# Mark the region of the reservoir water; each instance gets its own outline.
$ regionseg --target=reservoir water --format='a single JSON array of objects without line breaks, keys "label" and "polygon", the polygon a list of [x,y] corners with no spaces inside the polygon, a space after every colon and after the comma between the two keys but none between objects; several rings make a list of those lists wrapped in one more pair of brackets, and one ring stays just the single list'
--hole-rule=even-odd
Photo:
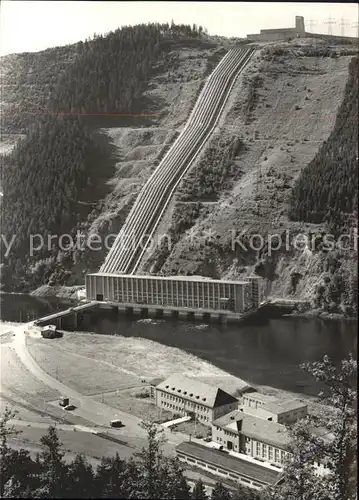
[{"label": "reservoir water", "polygon": [[[344,320],[326,320],[315,318],[286,317],[265,320],[261,318],[248,324],[209,325],[175,320],[146,320],[121,316],[115,319],[102,310],[100,314],[92,315],[86,330],[98,333],[121,335],[127,337],[142,337],[184,350],[210,362],[216,366],[251,383],[270,386],[277,388],[305,394],[317,394],[318,387],[313,379],[299,368],[300,362],[321,360],[325,354],[338,362],[351,352],[357,353],[357,322]],[[15,322],[32,320],[46,314],[69,307],[69,302],[46,298],[39,298],[23,295],[0,294],[1,320]]]}]

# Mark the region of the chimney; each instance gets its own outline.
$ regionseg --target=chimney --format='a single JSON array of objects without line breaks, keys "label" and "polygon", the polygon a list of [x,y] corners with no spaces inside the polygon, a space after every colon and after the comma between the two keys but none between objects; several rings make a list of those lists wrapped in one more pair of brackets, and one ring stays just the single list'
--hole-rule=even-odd
[{"label": "chimney", "polygon": [[303,16],[296,16],[295,19],[295,28],[298,34],[299,33],[305,33],[305,29],[304,18]]}]

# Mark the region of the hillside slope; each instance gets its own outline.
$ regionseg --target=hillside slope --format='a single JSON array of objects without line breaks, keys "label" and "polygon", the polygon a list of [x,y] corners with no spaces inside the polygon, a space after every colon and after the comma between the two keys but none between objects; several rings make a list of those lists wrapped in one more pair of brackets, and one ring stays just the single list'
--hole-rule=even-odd
[{"label": "hillside slope", "polygon": [[[140,272],[166,274],[199,274],[219,278],[237,278],[255,272],[267,280],[267,291],[271,296],[313,300],[313,305],[328,310],[351,313],[355,306],[354,263],[353,252],[324,251],[320,245],[293,245],[293,238],[300,234],[301,238],[329,231],[327,223],[302,217],[296,209],[289,210],[298,185],[311,164],[316,171],[322,144],[325,140],[337,158],[347,159],[347,153],[332,133],[339,108],[348,107],[343,101],[349,65],[355,51],[351,46],[330,45],[328,41],[306,39],[272,43],[261,46],[250,64],[237,80],[214,135],[182,182],[157,231],[158,240],[165,233],[171,236],[172,248],[156,247],[144,256]],[[168,26],[159,28],[158,36],[161,41],[150,65],[136,65],[118,85],[122,105],[110,80],[100,79],[101,86],[93,78],[91,98],[86,97],[86,77],[76,78],[84,83],[75,91],[71,90],[72,75],[85,74],[94,55],[99,57],[103,48],[104,60],[96,64],[95,72],[109,71],[109,55],[119,42],[99,39],[87,43],[86,48],[59,75],[61,93],[52,92],[46,105],[57,111],[67,102],[67,110],[108,114],[107,118],[82,117],[82,123],[106,137],[115,152],[112,156],[113,169],[101,183],[106,189],[96,205],[83,216],[79,215],[78,224],[87,240],[92,235],[117,235],[139,190],[180,132],[210,71],[236,41],[209,37],[182,27],[171,31]],[[107,250],[91,251],[85,247],[66,251],[56,249],[47,260],[42,257],[37,263],[45,266],[48,273],[34,276],[33,266],[14,261],[11,271],[16,270],[19,282],[25,277],[32,286],[45,282],[75,285],[84,283],[84,273],[98,271]],[[126,81],[131,81],[131,93],[123,93]],[[117,117],[131,109],[136,116]],[[111,99],[106,99],[105,87],[111,90]],[[138,83],[146,70],[146,84]],[[148,52],[139,50],[140,59]],[[134,34],[130,31],[126,34],[131,40]],[[353,132],[349,148],[353,150]],[[321,203],[327,203],[325,191]],[[345,161],[340,171],[346,172]],[[115,77],[121,80],[121,71]]]},{"label": "hillside slope", "polygon": [[[355,268],[352,252],[326,252],[310,244],[310,235],[329,231],[326,225],[291,221],[288,216],[292,188],[304,167],[312,161],[322,143],[327,140],[336,122],[336,114],[343,99],[353,49],[346,51],[339,57],[331,56],[338,49],[325,47],[326,57],[319,57],[321,44],[313,49],[313,40],[272,45],[259,51],[253,63],[238,81],[220,127],[197,163],[184,180],[157,234],[170,233],[174,244],[171,250],[160,248],[147,255],[142,264],[142,271],[170,274],[202,274],[218,278],[238,278],[254,271],[267,279],[267,291],[271,296],[313,300],[313,304],[334,311],[345,310],[350,313],[353,303]],[[328,274],[328,270],[333,268],[333,261],[342,263],[340,277]],[[300,234],[300,238],[309,238],[309,245],[293,244],[293,238]],[[239,141],[241,147],[235,151],[232,144]],[[323,281],[325,289],[332,288],[333,293],[323,292]],[[272,250],[268,249],[268,241],[272,240]]]},{"label": "hillside slope", "polygon": [[[125,215],[120,210],[131,204],[136,193],[177,133],[175,128],[182,124],[195,101],[204,78],[223,54],[223,50],[196,26],[149,24],[126,28],[66,48],[50,49],[39,53],[9,56],[3,60],[4,73],[1,101],[3,111],[2,130],[6,132],[5,157],[1,164],[3,196],[1,210],[5,240],[10,241],[17,229],[10,256],[5,255],[4,240],[1,241],[3,255],[2,282],[6,289],[27,291],[47,280],[53,283],[83,280],[83,270],[100,264],[104,254],[95,254],[95,262],[91,265],[91,256],[73,248],[66,252],[58,240],[62,234],[69,235],[77,248],[81,246],[76,235],[79,229],[85,236],[95,220],[94,230],[108,231],[112,219],[115,232]],[[43,249],[31,256],[30,239],[35,230],[46,242],[55,232],[55,239]],[[79,275],[71,276],[75,261],[85,264]],[[11,136],[23,138],[12,152]],[[109,158],[111,145],[121,147]],[[46,65],[49,60],[59,61],[58,70],[56,65]],[[9,113],[15,106],[19,113]]]}]

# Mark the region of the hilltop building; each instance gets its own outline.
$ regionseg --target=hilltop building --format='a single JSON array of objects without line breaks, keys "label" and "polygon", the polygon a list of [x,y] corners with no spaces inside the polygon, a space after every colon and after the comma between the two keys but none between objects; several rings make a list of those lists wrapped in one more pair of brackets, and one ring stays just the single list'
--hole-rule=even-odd
[{"label": "hilltop building", "polygon": [[155,393],[155,402],[156,406],[181,415],[193,414],[197,420],[206,425],[210,426],[212,421],[225,414],[230,412],[238,407],[238,400],[233,396],[221,389],[185,376],[174,374],[156,386]]},{"label": "hilltop building", "polygon": [[295,16],[295,28],[284,28],[270,29],[260,30],[260,34],[251,34],[247,35],[247,39],[253,41],[260,41],[269,42],[279,40],[283,40],[290,39],[302,36],[305,36],[305,30],[304,17],[300,16]]},{"label": "hilltop building", "polygon": [[341,39],[345,41],[355,42],[358,41],[358,37],[351,37],[334,35],[314,33],[306,32],[305,27],[304,16],[295,16],[295,27],[287,28],[282,28],[268,29],[260,30],[260,33],[256,34],[247,34],[247,40],[257,42],[270,42],[282,40],[289,40],[295,38],[311,38],[334,39],[338,40]]}]

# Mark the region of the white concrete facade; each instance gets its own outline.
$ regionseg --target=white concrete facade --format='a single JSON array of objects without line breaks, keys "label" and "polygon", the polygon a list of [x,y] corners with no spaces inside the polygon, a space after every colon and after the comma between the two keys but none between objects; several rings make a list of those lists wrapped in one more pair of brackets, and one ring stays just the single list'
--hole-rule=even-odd
[{"label": "white concrete facade", "polygon": [[242,281],[225,281],[196,277],[172,276],[174,277],[101,274],[86,275],[86,295],[88,300],[107,301],[122,304],[131,304],[139,306],[150,306],[182,308],[195,310],[224,312],[229,311],[241,313],[258,308],[262,295],[259,289],[260,278],[252,277]]}]

